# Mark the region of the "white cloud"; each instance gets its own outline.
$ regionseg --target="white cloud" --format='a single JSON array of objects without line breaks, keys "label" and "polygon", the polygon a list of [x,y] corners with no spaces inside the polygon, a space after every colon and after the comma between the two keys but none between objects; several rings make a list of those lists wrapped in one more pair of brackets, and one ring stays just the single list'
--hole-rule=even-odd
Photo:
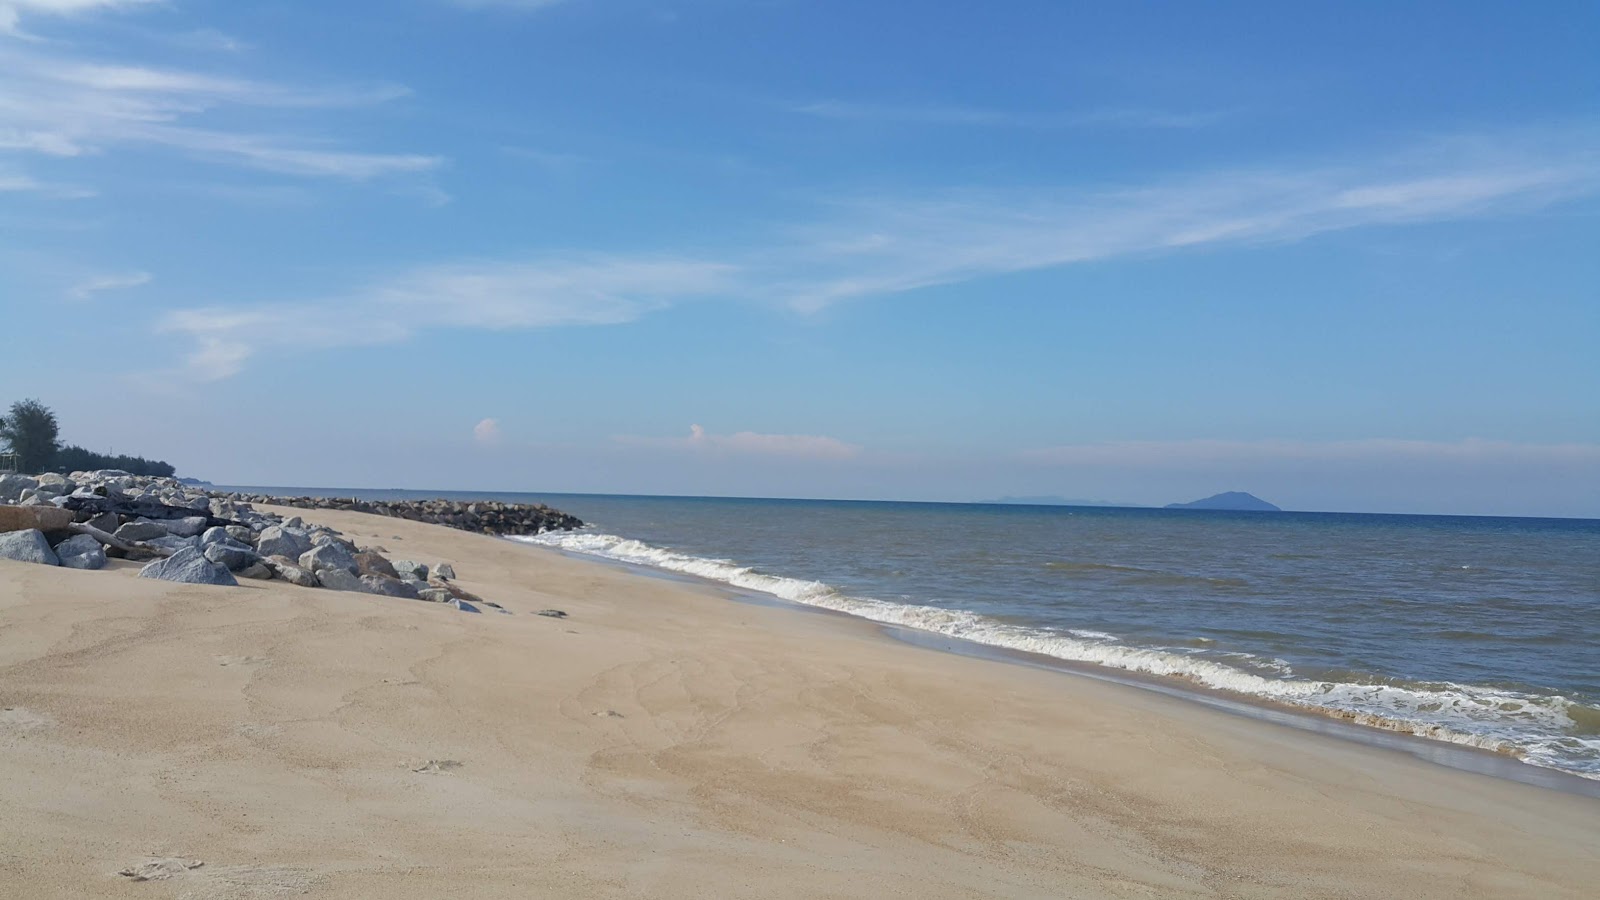
[{"label": "white cloud", "polygon": [[782,457],[821,460],[841,460],[859,456],[862,447],[827,436],[784,434],[765,434],[746,431],[729,434],[708,433],[700,424],[692,424],[687,438],[655,438],[632,436],[620,436],[615,439],[620,443],[717,454]]},{"label": "white cloud", "polygon": [[674,300],[726,290],[729,267],[689,259],[593,257],[588,259],[503,263],[470,263],[422,267],[349,293],[312,302],[179,310],[164,317],[157,330],[189,337],[196,345],[186,359],[186,374],[206,381],[235,375],[250,358],[263,351],[290,351],[401,342],[430,329],[529,329],[565,326],[618,324],[631,321]]},{"label": "white cloud", "polygon": [[1600,444],[1538,444],[1472,439],[1450,442],[1394,439],[1363,439],[1324,442],[1289,440],[1233,441],[1209,440],[1107,442],[1058,446],[1023,452],[1023,460],[1052,466],[1151,469],[1189,469],[1222,466],[1264,466],[1286,464],[1346,464],[1412,462],[1431,464],[1512,462],[1530,465],[1600,465]]},{"label": "white cloud", "polygon": [[150,283],[154,278],[150,273],[141,271],[118,274],[101,275],[89,278],[73,286],[68,292],[69,297],[76,300],[88,300],[95,294],[105,291],[125,289],[137,287]]},{"label": "white cloud", "polygon": [[493,418],[484,418],[474,426],[473,431],[474,440],[483,445],[492,445],[498,443],[501,437],[501,431],[498,421]]},{"label": "white cloud", "polygon": [[0,34],[20,35],[19,22],[25,15],[55,16],[62,17],[98,11],[137,6],[151,5],[162,0],[0,0]]},{"label": "white cloud", "polygon": [[1121,257],[1204,247],[1294,241],[1322,233],[1365,226],[1403,224],[1519,212],[1594,193],[1600,186],[1600,129],[1586,124],[1489,140],[1442,141],[1365,162],[1291,168],[1226,170],[1133,186],[1083,190],[1035,187],[1023,192],[949,192],[941,196],[860,200],[840,203],[832,220],[795,229],[786,249],[769,255],[771,294],[801,311],[813,311],[852,297],[887,294],[993,275]]},{"label": "white cloud", "polygon": [[969,127],[979,126],[1046,129],[1105,128],[1179,129],[1201,127],[1219,122],[1227,114],[1219,112],[1198,112],[1184,113],[1138,108],[1106,109],[1072,112],[1047,112],[1008,110],[988,107],[939,105],[902,105],[829,100],[822,100],[790,106],[791,111],[817,118],[882,124]]},{"label": "white cloud", "polygon": [[407,88],[390,84],[302,87],[188,70],[82,59],[66,55],[53,45],[44,48],[0,41],[0,69],[8,73],[0,82],[0,150],[67,158],[85,156],[125,146],[159,147],[196,159],[289,175],[365,180],[438,168],[444,160],[432,155],[349,150],[314,132],[309,135],[200,125],[200,121],[216,121],[211,111],[260,109],[313,111],[371,106],[407,96]]}]

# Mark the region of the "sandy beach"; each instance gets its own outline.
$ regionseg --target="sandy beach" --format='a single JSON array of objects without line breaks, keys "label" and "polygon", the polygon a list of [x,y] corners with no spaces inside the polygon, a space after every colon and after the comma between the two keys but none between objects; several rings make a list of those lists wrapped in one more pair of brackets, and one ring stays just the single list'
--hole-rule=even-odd
[{"label": "sandy beach", "polygon": [[904,645],[862,621],[731,601],[708,587],[646,576],[499,539],[356,513],[316,512],[306,517],[403,557],[453,563],[462,585],[512,612],[474,615],[427,603],[258,582],[222,588],[136,579],[134,563],[92,573],[0,561],[0,896],[17,898],[862,897],[1470,897],[1589,898],[1600,881],[1600,801],[1432,765],[1409,755],[1320,736],[1117,684]]}]

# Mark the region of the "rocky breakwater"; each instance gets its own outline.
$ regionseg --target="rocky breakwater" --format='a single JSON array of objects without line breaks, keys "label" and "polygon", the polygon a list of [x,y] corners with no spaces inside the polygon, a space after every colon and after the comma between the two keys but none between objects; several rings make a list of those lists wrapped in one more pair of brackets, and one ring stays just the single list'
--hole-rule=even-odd
[{"label": "rocky breakwater", "polygon": [[306,509],[324,509],[374,514],[446,526],[479,533],[503,535],[530,535],[557,530],[574,530],[585,526],[579,518],[541,504],[518,504],[495,501],[459,501],[439,499],[419,500],[363,500],[354,498],[282,497],[259,494],[233,494],[211,493],[212,497]]},{"label": "rocky breakwater", "polygon": [[[238,579],[283,580],[298,586],[439,603],[464,612],[510,611],[454,585],[455,573],[451,564],[387,559],[384,548],[359,546],[334,529],[255,510],[251,500],[285,503],[282,498],[252,498],[204,491],[173,479],[133,476],[125,472],[103,470],[60,476],[0,476],[0,560],[87,569],[102,569],[110,558],[151,561],[139,570],[140,577],[203,585],[238,586]],[[502,534],[531,533],[556,527],[580,527],[578,520],[547,507],[489,503],[459,504],[443,501],[416,503],[371,503],[294,498],[319,508],[367,512]]]}]

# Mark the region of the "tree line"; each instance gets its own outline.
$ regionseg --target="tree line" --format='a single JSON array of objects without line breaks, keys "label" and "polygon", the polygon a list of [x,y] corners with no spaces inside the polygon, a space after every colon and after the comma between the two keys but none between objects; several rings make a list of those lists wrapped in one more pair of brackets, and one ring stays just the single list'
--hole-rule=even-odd
[{"label": "tree line", "polygon": [[138,475],[172,477],[176,469],[168,462],[132,456],[95,453],[75,445],[59,444],[59,424],[55,413],[38,401],[30,399],[14,402],[6,415],[0,417],[0,441],[17,459],[17,469],[29,473],[58,472],[104,469],[117,469]]}]

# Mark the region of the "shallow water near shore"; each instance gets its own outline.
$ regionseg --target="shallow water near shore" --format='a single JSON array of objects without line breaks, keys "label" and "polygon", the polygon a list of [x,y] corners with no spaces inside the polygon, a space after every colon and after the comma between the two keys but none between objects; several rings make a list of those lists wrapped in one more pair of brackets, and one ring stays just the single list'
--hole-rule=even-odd
[{"label": "shallow water near shore", "polygon": [[1322,713],[1364,725],[1501,753],[1529,764],[1600,780],[1600,525],[1600,521],[1301,513],[1240,513],[1146,509],[406,491],[280,489],[276,492],[398,499],[445,496],[549,503],[590,523],[585,530],[524,539],[563,550],[686,574],[908,629],[1107,670],[1177,680],[1200,690]]}]

